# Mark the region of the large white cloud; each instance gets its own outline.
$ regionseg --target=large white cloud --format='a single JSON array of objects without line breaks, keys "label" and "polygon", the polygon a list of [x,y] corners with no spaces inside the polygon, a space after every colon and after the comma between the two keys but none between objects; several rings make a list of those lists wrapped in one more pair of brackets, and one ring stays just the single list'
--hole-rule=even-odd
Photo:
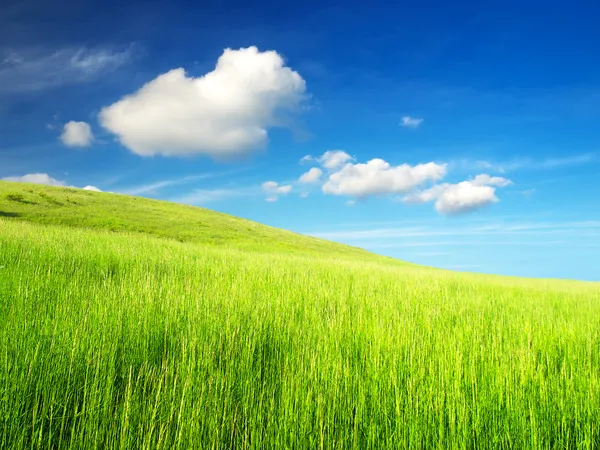
[{"label": "large white cloud", "polygon": [[72,147],[85,147],[90,145],[94,139],[90,125],[85,122],[70,121],[64,125],[63,131],[60,138],[65,145]]},{"label": "large white cloud", "polygon": [[328,180],[323,186],[323,193],[337,195],[345,195],[360,198],[376,195],[407,193],[419,186],[430,181],[438,181],[446,175],[446,166],[431,162],[414,166],[404,164],[397,166],[391,166],[388,162],[377,158],[366,163],[356,164],[348,163],[338,171],[331,174]]},{"label": "large white cloud", "polygon": [[492,177],[487,174],[479,174],[474,179],[453,184],[446,183],[434,186],[429,189],[407,195],[403,200],[408,203],[423,203],[435,201],[435,208],[438,213],[446,215],[451,215],[463,213],[471,211],[499,201],[495,193],[496,187],[505,187],[513,183],[509,180],[501,177]]},{"label": "large white cloud", "polygon": [[45,173],[34,173],[28,174],[22,176],[18,176],[2,178],[6,181],[18,182],[31,183],[47,185],[54,186],[66,186],[65,182],[53,178]]},{"label": "large white cloud", "polygon": [[321,169],[313,167],[309,170],[300,176],[299,181],[302,183],[314,183],[319,181],[321,176],[323,172]]},{"label": "large white cloud", "polygon": [[242,155],[264,147],[268,140],[267,128],[281,124],[280,112],[294,110],[304,97],[305,83],[300,75],[285,65],[283,58],[275,51],[260,52],[255,46],[236,50],[226,49],[218,60],[214,70],[199,78],[188,76],[183,68],[174,69],[149,82],[136,92],[101,110],[99,117],[102,126],[117,135],[122,144],[135,153],[146,156],[158,154],[173,156],[204,154],[217,159],[226,159]]},{"label": "large white cloud", "polygon": [[286,195],[290,193],[292,189],[292,185],[279,185],[279,183],[272,181],[267,181],[262,184],[262,189],[268,196],[265,201],[272,202],[277,201],[280,195]]}]

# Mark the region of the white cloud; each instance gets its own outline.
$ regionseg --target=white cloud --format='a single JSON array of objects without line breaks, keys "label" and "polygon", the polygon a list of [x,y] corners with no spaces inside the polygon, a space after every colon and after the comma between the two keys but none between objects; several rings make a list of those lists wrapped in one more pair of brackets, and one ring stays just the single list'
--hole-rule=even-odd
[{"label": "white cloud", "polygon": [[6,181],[19,182],[30,183],[54,186],[66,186],[65,182],[55,179],[45,173],[33,173],[20,176],[2,178]]},{"label": "white cloud", "polygon": [[400,124],[402,127],[415,128],[419,127],[423,122],[425,120],[421,118],[415,118],[408,116],[403,116],[401,120]]},{"label": "white cloud", "polygon": [[91,185],[88,185],[82,188],[84,190],[99,192],[101,192],[103,191],[96,187]]},{"label": "white cloud", "polygon": [[300,160],[300,164],[302,164],[310,162],[315,161],[315,159],[313,156],[309,155],[304,155]]},{"label": "white cloud", "polygon": [[214,70],[199,78],[189,77],[182,68],[174,69],[149,82],[136,92],[101,110],[99,118],[102,126],[118,136],[122,144],[135,153],[145,156],[160,154],[167,156],[180,156],[203,154],[218,159],[227,159],[243,155],[264,147],[268,140],[267,128],[282,124],[279,112],[294,110],[304,98],[305,82],[298,73],[285,66],[283,58],[275,51],[260,52],[255,46],[236,50],[226,49],[220,57]]},{"label": "white cloud", "polygon": [[323,185],[323,192],[327,194],[353,196],[359,198],[363,198],[368,196],[398,193],[406,193],[429,181],[436,181],[444,177],[446,173],[446,166],[431,162],[414,166],[404,164],[397,166],[392,166],[387,162],[381,159],[373,159],[363,164],[356,164],[348,163],[340,170],[330,175],[329,180]]},{"label": "white cloud", "polygon": [[354,160],[354,158],[345,152],[340,150],[333,150],[325,152],[322,156],[317,159],[326,169],[332,170],[336,170],[340,168],[345,164],[350,161]]},{"label": "white cloud", "polygon": [[131,49],[120,51],[106,48],[102,49],[93,49],[82,47],[75,48],[71,47],[57,50],[49,53],[44,49],[26,49],[20,52],[14,52],[0,62],[0,91],[18,92],[35,91],[52,88],[69,84],[90,81],[127,63],[131,58]]},{"label": "white cloud", "polygon": [[266,201],[271,202],[277,201],[278,197],[281,195],[286,195],[290,193],[292,189],[292,185],[280,185],[276,182],[272,181],[267,181],[262,184],[262,188],[265,193],[268,194]]},{"label": "white cloud", "polygon": [[420,191],[409,194],[403,198],[403,202],[411,204],[417,204],[430,202],[435,200],[441,196],[442,194],[450,185],[449,183],[443,183],[422,191]]},{"label": "white cloud", "polygon": [[66,145],[72,147],[85,147],[90,145],[94,139],[90,125],[85,122],[70,121],[64,125],[63,131],[60,137],[62,142]]},{"label": "white cloud", "polygon": [[446,215],[452,215],[471,211],[498,201],[495,191],[495,187],[505,187],[513,183],[509,180],[501,177],[492,177],[487,174],[479,174],[474,179],[454,184],[444,183],[433,187],[423,191],[413,193],[404,197],[403,201],[407,203],[423,203],[435,201],[435,208],[438,213]]},{"label": "white cloud", "polygon": [[308,171],[300,176],[299,181],[302,183],[314,183],[319,181],[321,176],[323,172],[321,169],[312,167],[309,171]]},{"label": "white cloud", "polygon": [[502,177],[493,177],[487,174],[479,174],[470,182],[474,185],[479,186],[488,186],[505,187],[513,183],[512,181]]},{"label": "white cloud", "polygon": [[451,185],[446,189],[443,192],[435,203],[435,208],[438,213],[448,215],[458,214],[471,211],[498,201],[498,199],[495,194],[495,189],[490,186],[478,185],[468,181],[464,181],[457,184]]}]

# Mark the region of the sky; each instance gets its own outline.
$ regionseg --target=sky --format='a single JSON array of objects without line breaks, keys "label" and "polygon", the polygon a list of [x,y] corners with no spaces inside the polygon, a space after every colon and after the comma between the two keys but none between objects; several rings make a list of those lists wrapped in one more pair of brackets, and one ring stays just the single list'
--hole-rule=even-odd
[{"label": "sky", "polygon": [[596,2],[552,2],[541,8],[539,2],[327,2],[234,2],[221,1],[119,2],[4,0],[0,5],[0,178],[129,194],[201,206],[284,229],[341,242],[419,264],[462,271],[533,277],[565,278],[600,281],[600,59],[598,55],[600,5]]}]

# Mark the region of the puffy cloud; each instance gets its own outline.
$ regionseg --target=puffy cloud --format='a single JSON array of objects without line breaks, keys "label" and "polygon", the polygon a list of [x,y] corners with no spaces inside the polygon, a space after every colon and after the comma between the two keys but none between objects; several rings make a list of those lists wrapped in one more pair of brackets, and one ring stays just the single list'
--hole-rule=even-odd
[{"label": "puffy cloud", "polygon": [[323,172],[321,169],[313,167],[308,171],[300,176],[299,181],[302,183],[314,183],[319,181],[321,176]]},{"label": "puffy cloud", "polygon": [[72,147],[85,147],[90,145],[94,139],[90,125],[85,122],[70,121],[64,125],[63,131],[60,138],[65,145]]},{"label": "puffy cloud", "polygon": [[40,184],[54,186],[64,186],[67,184],[65,182],[55,179],[45,173],[33,173],[22,176],[8,177],[2,179],[6,181],[20,182]]},{"label": "puffy cloud", "polygon": [[94,186],[89,185],[82,188],[84,190],[99,192],[101,192],[103,191]]},{"label": "puffy cloud", "polygon": [[400,124],[402,127],[415,128],[419,127],[422,123],[425,120],[421,118],[415,118],[408,116],[404,116],[401,120]]},{"label": "puffy cloud", "polygon": [[487,174],[480,174],[475,177],[471,182],[477,186],[488,186],[505,187],[513,183],[512,181],[502,177],[493,177]]},{"label": "puffy cloud", "polygon": [[498,199],[495,194],[495,189],[490,186],[478,185],[468,181],[464,181],[457,184],[450,185],[447,189],[445,189],[436,202],[435,207],[436,211],[441,214],[450,215],[462,213],[471,211],[498,201]]},{"label": "puffy cloud", "polygon": [[187,75],[183,68],[174,69],[149,82],[136,92],[101,110],[99,118],[102,126],[118,136],[122,144],[135,153],[145,156],[160,154],[167,156],[180,156],[203,154],[218,159],[227,159],[246,154],[265,146],[268,140],[267,128],[281,124],[280,112],[295,109],[304,97],[305,83],[300,75],[285,65],[282,57],[275,51],[260,52],[255,46],[236,50],[226,49],[218,60],[214,70],[201,77],[195,78]]},{"label": "puffy cloud", "polygon": [[336,170],[340,168],[348,162],[353,160],[354,158],[345,152],[340,150],[333,150],[325,152],[322,156],[317,159],[322,165],[324,167],[330,170]]},{"label": "puffy cloud", "polygon": [[304,155],[300,160],[300,164],[308,163],[316,160],[315,159],[313,156],[309,155]]},{"label": "puffy cloud", "polygon": [[266,199],[267,202],[273,202],[277,201],[280,195],[286,195],[290,193],[292,189],[292,185],[280,185],[276,182],[272,181],[267,181],[262,184],[262,189],[268,196]]},{"label": "puffy cloud", "polygon": [[444,177],[446,173],[446,166],[431,162],[414,166],[404,164],[397,166],[392,166],[387,162],[381,159],[373,159],[363,164],[356,164],[348,163],[340,170],[331,174],[328,181],[323,185],[323,192],[327,194],[352,196],[362,198],[369,196],[399,193],[406,193],[429,181],[436,181]]},{"label": "puffy cloud", "polygon": [[474,179],[454,184],[446,183],[434,186],[426,190],[406,195],[403,200],[407,203],[423,203],[435,201],[435,208],[438,213],[448,215],[452,215],[471,211],[498,201],[495,191],[495,187],[505,187],[513,183],[509,180],[501,177],[492,177],[487,174],[479,174]]}]

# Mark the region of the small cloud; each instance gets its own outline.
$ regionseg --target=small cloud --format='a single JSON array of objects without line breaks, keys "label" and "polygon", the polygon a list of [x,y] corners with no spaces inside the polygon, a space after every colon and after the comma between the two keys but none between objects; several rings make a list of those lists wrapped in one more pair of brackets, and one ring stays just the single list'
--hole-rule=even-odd
[{"label": "small cloud", "polygon": [[290,193],[292,189],[292,185],[280,185],[276,182],[272,181],[267,181],[262,184],[262,190],[269,195],[268,196],[265,201],[271,202],[275,202],[280,195],[286,195]]},{"label": "small cloud", "polygon": [[403,198],[404,203],[415,204],[435,201],[435,208],[438,213],[446,215],[454,215],[471,211],[499,201],[495,193],[495,187],[505,187],[513,183],[511,181],[501,177],[492,177],[487,174],[480,174],[471,180],[460,182],[456,184],[445,183],[434,186],[426,190],[410,194]]},{"label": "small cloud", "polygon": [[462,213],[469,212],[498,201],[493,187],[478,185],[468,181],[457,183],[446,188],[435,203],[435,208],[438,213],[446,215],[454,215]]},{"label": "small cloud", "polygon": [[355,200],[349,200],[345,202],[345,205],[348,206],[353,206],[357,203],[356,202]]},{"label": "small cloud", "polygon": [[94,186],[89,185],[82,188],[84,190],[99,192],[101,192],[103,191]]},{"label": "small cloud", "polygon": [[309,155],[304,155],[300,160],[300,164],[303,164],[315,161],[315,159],[313,156]]},{"label": "small cloud", "polygon": [[321,169],[313,167],[308,171],[300,176],[299,181],[302,183],[314,183],[319,181],[321,176],[323,172]]},{"label": "small cloud", "polygon": [[317,159],[319,163],[321,163],[324,168],[331,170],[336,170],[340,168],[345,164],[350,161],[355,160],[352,156],[345,152],[341,150],[333,150],[325,152],[322,156]]},{"label": "small cloud", "polygon": [[7,177],[2,179],[6,181],[19,182],[39,184],[53,186],[66,186],[66,182],[58,180],[54,178],[45,173],[33,173],[21,176]]},{"label": "small cloud", "polygon": [[400,126],[410,128],[417,128],[423,123],[424,119],[420,118],[414,118],[409,116],[405,116],[401,118]]},{"label": "small cloud", "polygon": [[80,122],[70,121],[64,125],[63,131],[60,137],[61,141],[67,146],[72,147],[83,147],[90,146],[94,139],[90,126],[85,122]]},{"label": "small cloud", "polygon": [[475,177],[471,182],[477,186],[487,186],[485,185],[500,187],[505,187],[513,183],[512,181],[502,177],[493,177],[487,174],[480,174]]}]

